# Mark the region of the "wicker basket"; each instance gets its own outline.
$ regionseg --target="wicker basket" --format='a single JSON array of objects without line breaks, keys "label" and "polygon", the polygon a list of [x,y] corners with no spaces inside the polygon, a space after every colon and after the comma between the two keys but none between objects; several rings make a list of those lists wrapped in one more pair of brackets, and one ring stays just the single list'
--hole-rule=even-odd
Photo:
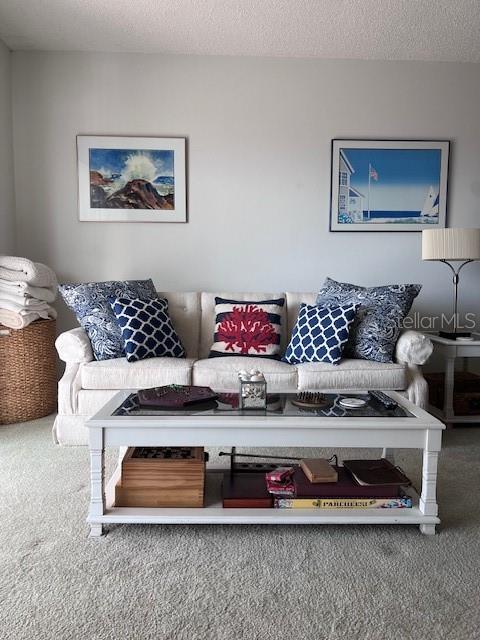
[{"label": "wicker basket", "polygon": [[24,329],[14,330],[0,325],[0,424],[8,424],[35,419],[51,414],[56,410],[57,386],[56,354],[55,346],[55,320],[36,320]]}]

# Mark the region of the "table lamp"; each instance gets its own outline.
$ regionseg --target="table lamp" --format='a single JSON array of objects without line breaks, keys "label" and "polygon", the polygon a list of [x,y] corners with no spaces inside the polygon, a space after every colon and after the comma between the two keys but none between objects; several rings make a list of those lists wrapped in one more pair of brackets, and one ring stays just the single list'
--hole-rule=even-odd
[{"label": "table lamp", "polygon": [[[459,273],[466,264],[476,260],[480,260],[480,229],[473,229],[449,228],[447,229],[427,229],[422,231],[422,259],[441,261],[449,266],[453,274],[454,299],[453,332],[439,331],[440,336],[453,339],[470,336],[470,333],[458,332],[458,316],[457,312],[458,304],[458,293]],[[450,262],[462,262],[456,269]]]}]

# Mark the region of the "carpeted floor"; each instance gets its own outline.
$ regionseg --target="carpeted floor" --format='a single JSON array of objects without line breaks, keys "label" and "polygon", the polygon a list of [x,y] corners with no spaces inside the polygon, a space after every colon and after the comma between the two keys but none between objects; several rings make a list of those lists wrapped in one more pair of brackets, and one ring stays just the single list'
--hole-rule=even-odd
[{"label": "carpeted floor", "polygon": [[[0,428],[0,640],[164,640],[301,640],[305,639],[414,640],[473,640],[480,637],[480,428],[446,431],[440,466],[439,499],[443,523],[438,536],[421,536],[417,527],[325,526],[111,526],[103,539],[87,539],[88,467],[87,448],[55,448],[50,437],[51,419]],[[402,451],[397,459],[408,473],[419,479],[420,455]]]}]

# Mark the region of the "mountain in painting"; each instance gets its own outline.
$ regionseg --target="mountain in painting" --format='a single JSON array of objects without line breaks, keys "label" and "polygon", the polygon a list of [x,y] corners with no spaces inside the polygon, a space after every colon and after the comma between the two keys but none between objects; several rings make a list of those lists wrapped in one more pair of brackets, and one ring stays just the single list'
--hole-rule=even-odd
[{"label": "mountain in painting", "polygon": [[106,208],[136,209],[174,209],[173,193],[166,196],[160,195],[153,185],[149,181],[141,179],[134,179],[127,183],[125,186],[106,198]]},{"label": "mountain in painting", "polygon": [[111,178],[106,178],[98,171],[90,171],[90,192],[91,206],[95,208],[145,209],[155,209],[174,210],[174,179],[168,176],[160,176],[155,180],[156,186],[146,179],[135,179],[131,180],[121,188],[115,189],[115,180]]}]

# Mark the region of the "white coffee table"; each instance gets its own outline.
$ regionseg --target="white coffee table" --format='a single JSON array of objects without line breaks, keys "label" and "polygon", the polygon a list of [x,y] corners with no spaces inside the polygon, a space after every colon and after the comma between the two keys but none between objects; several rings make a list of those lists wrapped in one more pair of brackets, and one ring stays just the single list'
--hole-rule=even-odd
[{"label": "white coffee table", "polygon": [[[436,495],[437,464],[444,424],[397,393],[388,392],[399,404],[399,412],[408,415],[367,415],[339,409],[338,404],[324,416],[302,412],[291,404],[289,395],[280,395],[280,408],[263,414],[245,412],[212,410],[199,413],[182,415],[163,412],[159,415],[139,415],[135,409],[129,413],[134,391],[121,391],[88,421],[91,470],[91,495],[88,521],[92,538],[103,534],[102,525],[109,523],[205,524],[400,524],[420,525],[421,533],[433,535],[439,522]],[[106,447],[125,447],[130,446],[276,447],[313,447],[338,448],[347,447],[382,448],[384,457],[392,458],[391,449],[423,449],[423,463],[421,496],[414,495],[414,506],[409,509],[317,509],[223,509],[218,483],[207,481],[206,507],[202,508],[162,508],[118,507],[114,505],[114,487],[118,478],[119,466],[106,487],[105,481],[104,456]],[[126,415],[113,415],[122,405],[127,406]]]}]

